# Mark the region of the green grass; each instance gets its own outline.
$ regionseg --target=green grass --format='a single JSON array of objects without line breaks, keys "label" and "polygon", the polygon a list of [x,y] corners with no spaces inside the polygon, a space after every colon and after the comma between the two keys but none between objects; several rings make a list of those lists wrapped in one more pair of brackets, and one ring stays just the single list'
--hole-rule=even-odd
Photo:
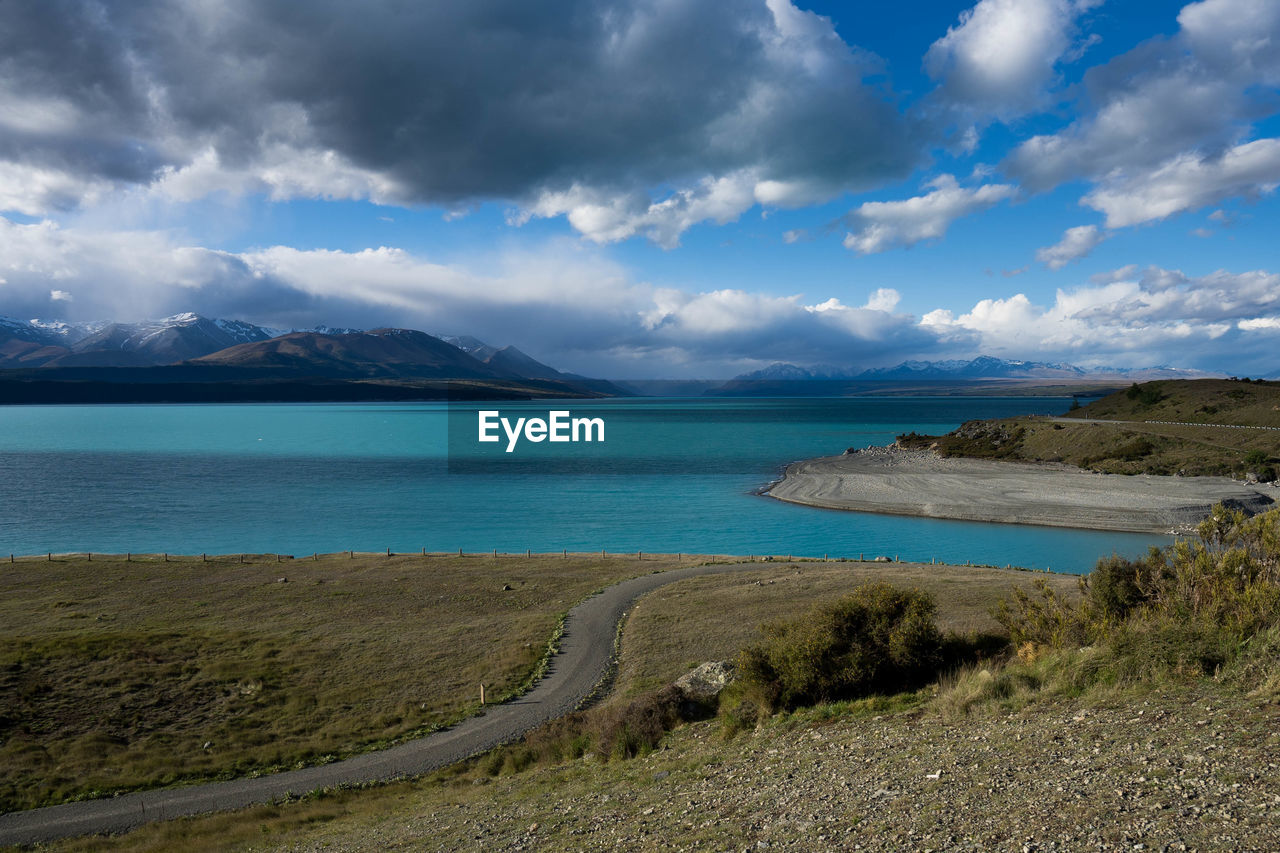
[{"label": "green grass", "polygon": [[615,581],[692,560],[585,555],[542,557],[375,556],[342,554],[278,563],[272,555],[241,564],[237,558],[179,559],[83,557],[27,558],[0,565],[0,811],[119,791],[232,776],[330,760],[430,730],[476,711],[482,681],[491,700],[517,690],[536,670],[564,612],[586,595]]}]

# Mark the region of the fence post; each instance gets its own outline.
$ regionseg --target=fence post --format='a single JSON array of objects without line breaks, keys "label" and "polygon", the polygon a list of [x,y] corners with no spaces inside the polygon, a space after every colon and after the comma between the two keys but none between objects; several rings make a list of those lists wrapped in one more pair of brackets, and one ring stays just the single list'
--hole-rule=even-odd
[{"label": "fence post", "polygon": [[483,706],[485,703],[485,687],[482,682],[480,685],[480,704]]}]

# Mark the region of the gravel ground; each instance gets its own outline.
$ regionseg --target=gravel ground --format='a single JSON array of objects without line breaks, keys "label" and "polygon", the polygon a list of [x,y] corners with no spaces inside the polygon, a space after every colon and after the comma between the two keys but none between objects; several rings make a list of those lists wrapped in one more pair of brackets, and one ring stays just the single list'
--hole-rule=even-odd
[{"label": "gravel ground", "polygon": [[845,455],[801,461],[788,466],[783,479],[769,490],[768,495],[790,502],[830,508],[966,520],[1033,524],[1155,533],[1183,532],[1202,519],[1217,501],[1235,501],[1255,512],[1271,508],[1278,493],[1273,485],[1249,486],[1225,477],[1182,477],[1096,474],[1064,465],[1017,463],[961,458],[942,458],[931,452],[889,448],[869,448]]},{"label": "gravel ground", "polygon": [[665,749],[644,759],[600,765],[590,759],[462,787],[424,785],[389,814],[337,822],[309,832],[280,848],[297,851],[393,849],[450,850],[766,850],[1196,850],[1277,851],[1280,841],[1280,706],[1208,686],[1094,707],[1064,702],[1037,705],[1013,714],[950,723],[926,714],[821,721],[801,714],[724,742],[712,722],[688,727],[671,736]]}]

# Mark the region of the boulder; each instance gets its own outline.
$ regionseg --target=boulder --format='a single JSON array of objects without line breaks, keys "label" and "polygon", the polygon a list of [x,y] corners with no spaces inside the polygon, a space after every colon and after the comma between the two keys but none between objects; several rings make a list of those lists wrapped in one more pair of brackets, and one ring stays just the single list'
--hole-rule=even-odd
[{"label": "boulder", "polygon": [[675,682],[675,686],[681,691],[686,698],[699,703],[708,703],[714,701],[725,688],[736,679],[735,665],[729,661],[710,661],[702,664],[680,678]]}]

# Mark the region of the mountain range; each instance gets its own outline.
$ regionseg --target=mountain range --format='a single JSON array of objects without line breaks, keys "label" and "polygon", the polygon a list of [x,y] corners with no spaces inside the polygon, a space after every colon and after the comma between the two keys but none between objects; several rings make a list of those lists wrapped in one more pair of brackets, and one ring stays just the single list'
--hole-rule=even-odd
[{"label": "mountain range", "polygon": [[1147,381],[1156,379],[1201,378],[1219,375],[1200,371],[1167,367],[1129,368],[1104,367],[1084,368],[1067,363],[1007,360],[985,355],[969,360],[905,361],[895,366],[860,370],[827,365],[801,366],[781,362],[735,377],[734,382],[764,381],[768,382],[818,380],[911,380],[1048,379]]},{"label": "mountain range", "polygon": [[278,383],[291,381],[399,384],[466,380],[503,391],[596,396],[629,393],[608,382],[565,373],[540,362],[512,346],[494,347],[471,337],[445,339],[416,330],[383,328],[366,331],[323,327],[307,330],[282,330],[235,320],[208,318],[186,312],[164,319],[129,323],[111,322],[73,323],[17,320],[0,317],[0,368],[10,369],[9,378],[30,382],[87,381],[126,384],[234,382]]}]

